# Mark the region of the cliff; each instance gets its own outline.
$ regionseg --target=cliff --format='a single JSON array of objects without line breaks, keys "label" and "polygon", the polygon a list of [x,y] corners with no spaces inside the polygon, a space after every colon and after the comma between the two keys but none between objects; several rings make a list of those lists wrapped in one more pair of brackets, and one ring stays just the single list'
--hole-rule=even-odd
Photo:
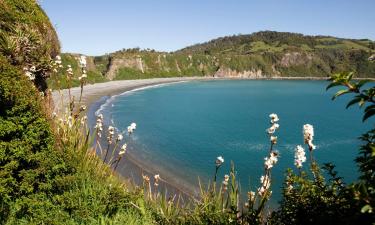
[{"label": "cliff", "polygon": [[158,52],[150,49],[142,50],[138,48],[121,50],[104,56],[89,57],[94,64],[89,70],[94,77],[91,82],[110,80],[135,79],[159,77],[197,76],[251,78],[288,77],[327,77],[333,73],[344,71],[355,71],[357,77],[373,77],[375,73],[375,64],[368,60],[375,52],[375,42],[367,39],[346,39],[327,36],[308,36],[300,34],[283,32],[264,31],[247,35],[240,35],[220,38],[204,43],[195,45],[173,52]]}]

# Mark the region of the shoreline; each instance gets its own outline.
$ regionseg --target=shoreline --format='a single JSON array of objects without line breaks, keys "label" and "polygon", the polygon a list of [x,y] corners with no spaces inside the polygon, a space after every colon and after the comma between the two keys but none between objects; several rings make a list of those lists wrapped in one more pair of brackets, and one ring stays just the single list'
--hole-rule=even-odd
[{"label": "shoreline", "polygon": [[[162,78],[139,79],[135,80],[122,80],[110,81],[101,83],[89,84],[84,86],[83,91],[81,104],[88,106],[97,101],[104,96],[112,96],[136,89],[155,85],[189,81],[203,81],[226,80],[313,80],[311,81],[320,80],[327,80],[329,77],[264,77],[254,78],[232,77],[202,77],[197,76],[193,77],[184,77]],[[63,106],[61,105],[60,96],[58,91],[53,91],[52,95],[55,105],[54,109],[59,111]],[[80,94],[80,87],[72,87],[71,90],[71,95],[78,101]],[[62,95],[63,93],[65,106],[68,98],[68,89],[61,90]],[[357,78],[353,80],[367,80],[374,81],[374,78]]]},{"label": "shoreline", "polygon": [[[81,105],[86,105],[87,107],[88,124],[90,129],[95,125],[96,117],[95,113],[99,110],[101,106],[107,102],[110,98],[130,91],[134,91],[159,85],[171,84],[190,81],[203,80],[209,80],[205,78],[189,78],[182,77],[184,78],[162,78],[139,80],[134,80],[114,81],[83,86]],[[168,176],[163,176],[162,171],[154,167],[146,165],[143,163],[129,151],[120,163],[116,172],[122,179],[129,180],[139,186],[142,186],[142,175],[146,175],[150,177],[151,182],[153,182],[153,175],[160,173],[161,178],[159,184],[159,193],[168,193],[168,196],[180,196],[182,201],[196,198],[198,191],[193,188],[183,184],[178,179]],[[69,97],[68,90],[66,88],[60,92],[54,91],[52,95],[54,103],[54,110],[59,114],[63,108],[67,106]],[[71,95],[75,100],[77,105],[81,92],[81,87],[75,87],[70,90]],[[63,103],[61,100],[61,94],[63,95]]]},{"label": "shoreline", "polygon": [[[83,91],[81,105],[86,105],[88,109],[87,114],[89,118],[89,125],[91,128],[95,123],[96,117],[95,112],[112,97],[127,92],[159,85],[177,83],[191,81],[203,81],[226,80],[325,80],[328,78],[296,77],[280,77],[259,79],[239,78],[232,78],[194,77],[182,77],[178,78],[159,78],[135,80],[129,80],[113,81],[102,83],[90,84],[83,87]],[[144,174],[150,177],[151,181],[153,181],[153,175],[162,172],[161,169],[146,165],[129,152],[128,157],[124,157],[116,172],[124,179],[129,179],[138,185],[142,185],[142,175]],[[178,179],[167,175],[164,180],[163,172],[161,174],[162,181],[158,191],[167,192],[173,195],[181,196],[182,200],[197,197],[198,190],[193,187],[189,187]],[[54,91],[52,96],[55,104],[55,109],[58,113],[63,107],[67,105],[68,94],[68,90],[65,89],[61,91],[64,97],[61,103],[59,91]],[[76,87],[71,89],[71,94],[78,103],[81,92],[81,87]]]}]

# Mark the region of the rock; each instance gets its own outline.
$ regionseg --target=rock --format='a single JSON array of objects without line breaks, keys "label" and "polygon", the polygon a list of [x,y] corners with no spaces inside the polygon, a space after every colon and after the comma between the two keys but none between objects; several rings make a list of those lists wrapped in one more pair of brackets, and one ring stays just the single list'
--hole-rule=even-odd
[{"label": "rock", "polygon": [[254,69],[242,71],[240,72],[236,70],[233,70],[229,68],[220,68],[214,75],[214,77],[219,77],[224,78],[228,77],[229,78],[246,78],[255,79],[262,78],[266,78],[265,74],[264,76],[262,70],[258,69],[259,70]]}]

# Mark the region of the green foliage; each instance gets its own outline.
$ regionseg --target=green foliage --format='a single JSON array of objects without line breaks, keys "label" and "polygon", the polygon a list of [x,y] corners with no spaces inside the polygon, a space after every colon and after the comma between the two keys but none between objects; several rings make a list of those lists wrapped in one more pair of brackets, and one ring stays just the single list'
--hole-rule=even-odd
[{"label": "green foliage", "polygon": [[365,220],[359,217],[352,190],[344,184],[341,177],[338,177],[333,165],[329,164],[325,164],[324,169],[327,173],[328,180],[325,179],[323,174],[314,161],[309,173],[305,171],[300,171],[298,175],[294,173],[290,168],[286,175],[285,186],[283,190],[283,198],[280,204],[280,208],[273,214],[271,221],[275,224],[348,224],[352,224],[360,221],[364,222]]},{"label": "green foliage", "polygon": [[[54,176],[55,177],[66,169],[63,161],[59,160],[58,153],[54,151],[53,144],[54,142],[49,123],[42,111],[42,106],[40,102],[39,93],[34,87],[32,83],[15,67],[9,64],[4,57],[0,57],[0,72],[1,76],[0,83],[0,164],[0,201],[2,205],[0,216],[4,220],[10,216],[22,215],[27,216],[29,207],[33,207],[33,199],[40,198],[45,198],[47,193],[54,191],[52,185]],[[26,201],[31,203],[25,205]]]},{"label": "green foliage", "polygon": [[[363,206],[361,211],[364,213],[369,213],[374,220],[375,216],[373,209],[375,206],[375,144],[375,130],[373,129],[362,135],[360,139],[363,143],[360,149],[356,162],[358,163],[361,174],[361,179],[356,185],[356,192],[359,197],[358,198],[359,203]],[[358,104],[360,108],[364,108],[363,122],[372,117],[375,113],[375,102],[374,98],[375,94],[375,87],[366,80],[358,81],[354,81],[352,80],[354,73],[339,73],[331,77],[331,83],[326,89],[336,86],[344,87],[344,89],[338,91],[334,97],[337,97],[344,94],[354,94],[353,99],[348,103],[347,108],[352,106]]]},{"label": "green foliage", "polygon": [[[291,170],[287,172],[281,205],[279,209],[273,213],[271,220],[273,224],[373,224],[375,221],[375,216],[373,210],[375,206],[375,172],[375,146],[374,142],[375,138],[374,130],[370,130],[360,138],[363,144],[360,148],[359,154],[356,160],[361,173],[360,180],[350,185],[344,184],[341,177],[338,177],[333,165],[327,163],[323,168],[328,174],[324,176],[315,161],[311,162],[310,174],[304,171],[299,171],[298,175]],[[357,104],[364,109],[363,121],[367,120],[374,115],[373,111],[374,105],[374,86],[369,84],[367,80],[353,81],[354,72],[345,72],[332,75],[330,79],[331,83],[327,87],[327,89],[339,86],[345,88],[338,91],[332,98],[333,100],[342,95],[347,94],[354,94],[353,99],[347,104],[347,108]],[[327,182],[324,177],[328,178]]]},{"label": "green foliage", "polygon": [[49,75],[50,70],[49,63],[52,58],[58,54],[60,47],[56,33],[46,15],[35,0],[24,1],[20,0],[4,0],[0,2],[0,54],[6,57],[11,64],[20,68],[36,66],[36,70],[35,74],[36,78],[34,82],[40,91],[45,91],[47,87],[45,80]]}]

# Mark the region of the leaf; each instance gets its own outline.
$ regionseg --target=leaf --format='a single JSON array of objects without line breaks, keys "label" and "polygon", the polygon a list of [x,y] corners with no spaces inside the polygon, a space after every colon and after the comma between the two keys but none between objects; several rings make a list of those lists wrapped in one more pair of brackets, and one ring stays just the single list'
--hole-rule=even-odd
[{"label": "leaf", "polygon": [[359,97],[356,97],[350,101],[347,105],[346,108],[348,108],[354,104],[355,104],[361,101],[363,99]]},{"label": "leaf", "polygon": [[333,82],[329,84],[326,88],[326,90],[327,90],[333,87],[343,85],[341,83],[337,82]]},{"label": "leaf", "polygon": [[360,103],[359,101],[359,106],[362,107],[366,102],[362,97]]},{"label": "leaf", "polygon": [[369,118],[375,114],[375,109],[371,109],[367,111],[364,115],[362,120],[363,122],[367,120]]},{"label": "leaf", "polygon": [[372,211],[372,207],[370,205],[366,205],[362,207],[361,212],[362,213],[368,213],[366,212],[371,213]]},{"label": "leaf", "polygon": [[340,96],[351,92],[350,90],[341,90],[337,92],[332,98],[332,100],[334,100],[338,97]]},{"label": "leaf", "polygon": [[360,80],[356,85],[357,88],[359,89],[365,84],[371,81],[369,80]]},{"label": "leaf", "polygon": [[365,112],[368,112],[370,110],[375,109],[375,105],[371,105],[367,107],[366,106]]},{"label": "leaf", "polygon": [[350,81],[354,75],[354,72],[350,72],[347,74],[347,78],[349,82]]}]

